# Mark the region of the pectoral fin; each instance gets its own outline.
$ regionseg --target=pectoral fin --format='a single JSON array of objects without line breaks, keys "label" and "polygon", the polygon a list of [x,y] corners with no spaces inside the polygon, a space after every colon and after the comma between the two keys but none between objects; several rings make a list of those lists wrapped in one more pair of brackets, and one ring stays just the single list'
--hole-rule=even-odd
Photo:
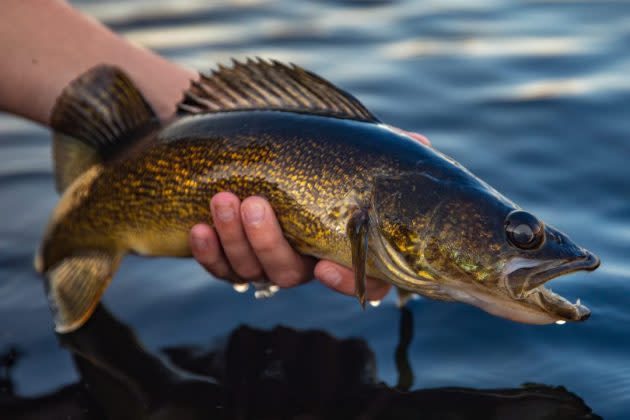
[{"label": "pectoral fin", "polygon": [[75,330],[85,323],[91,315],[99,301],[105,289],[108,285],[120,260],[120,256],[115,256],[104,251],[88,251],[65,258],[46,272],[46,283],[48,299],[53,313],[56,333],[67,333]]},{"label": "pectoral fin", "polygon": [[352,259],[352,263],[355,274],[355,293],[362,307],[365,308],[366,295],[366,271],[368,251],[369,225],[369,217],[367,209],[357,209],[350,218],[347,225],[347,232],[351,243]]}]

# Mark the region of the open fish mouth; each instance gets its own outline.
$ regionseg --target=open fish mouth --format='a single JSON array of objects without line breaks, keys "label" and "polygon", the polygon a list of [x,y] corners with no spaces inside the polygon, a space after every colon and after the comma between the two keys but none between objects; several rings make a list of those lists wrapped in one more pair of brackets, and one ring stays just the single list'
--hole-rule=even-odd
[{"label": "open fish mouth", "polygon": [[531,305],[538,307],[555,317],[557,321],[584,321],[590,317],[591,312],[589,308],[582,304],[579,298],[574,303],[555,293],[549,288],[545,286],[547,282],[559,276],[578,271],[593,271],[600,265],[599,257],[585,250],[581,250],[581,256],[568,260],[555,261],[541,264],[539,260],[534,267],[526,267],[527,263],[521,261],[520,264],[525,266],[514,270],[508,276],[507,282],[509,291],[515,299],[527,301]]}]

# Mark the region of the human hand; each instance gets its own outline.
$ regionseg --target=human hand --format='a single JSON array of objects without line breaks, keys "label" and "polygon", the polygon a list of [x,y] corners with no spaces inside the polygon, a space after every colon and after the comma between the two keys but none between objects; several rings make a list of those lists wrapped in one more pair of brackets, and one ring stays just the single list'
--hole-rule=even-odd
[{"label": "human hand", "polygon": [[[236,283],[241,283],[267,279],[281,288],[294,287],[315,278],[325,285],[338,292],[348,295],[354,295],[354,275],[353,270],[327,260],[318,261],[314,258],[300,255],[290,245],[284,236],[271,205],[264,198],[253,196],[247,198],[241,202],[237,196],[228,192],[221,192],[212,197],[210,205],[215,229],[206,224],[198,224],[191,228],[190,241],[193,257],[213,276]],[[368,277],[366,287],[366,296],[368,300],[380,300],[386,295],[391,286],[386,282]],[[430,145],[429,139],[421,135],[395,128],[394,129],[426,145]]]}]

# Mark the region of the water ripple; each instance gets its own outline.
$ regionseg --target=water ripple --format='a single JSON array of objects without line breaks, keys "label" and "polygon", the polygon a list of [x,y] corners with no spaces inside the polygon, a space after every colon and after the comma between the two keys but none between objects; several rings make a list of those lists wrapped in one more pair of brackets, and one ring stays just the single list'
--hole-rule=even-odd
[{"label": "water ripple", "polygon": [[[630,321],[630,197],[628,163],[630,156],[630,77],[630,1],[416,1],[412,0],[355,2],[330,0],[310,2],[258,0],[214,1],[131,0],[79,1],[73,2],[136,43],[154,49],[181,64],[204,70],[235,57],[260,56],[298,63],[321,74],[353,93],[389,123],[428,134],[436,147],[450,155],[514,200],[598,253],[603,267],[590,274],[579,273],[554,281],[566,296],[581,297],[593,308],[593,317],[586,324],[542,327],[516,325],[467,306],[422,300],[411,303],[416,328],[409,361],[416,371],[417,386],[513,387],[527,381],[563,385],[574,391],[606,419],[625,420],[630,400],[630,334],[627,326]],[[374,349],[381,375],[391,383],[397,381],[393,355],[397,340],[399,315],[390,296],[379,308],[361,311],[352,299],[332,294],[317,283],[281,292],[273,301],[255,302],[212,279],[192,261],[127,259],[104,299],[114,313],[134,328],[150,348],[193,343],[226,333],[242,323],[265,328],[284,323],[297,328],[319,328],[342,337],[361,336]],[[16,378],[17,388],[24,394],[50,391],[75,379],[72,366],[50,330],[50,316],[31,259],[57,196],[53,185],[48,132],[19,119],[0,114],[0,344],[17,344],[30,355]]]}]

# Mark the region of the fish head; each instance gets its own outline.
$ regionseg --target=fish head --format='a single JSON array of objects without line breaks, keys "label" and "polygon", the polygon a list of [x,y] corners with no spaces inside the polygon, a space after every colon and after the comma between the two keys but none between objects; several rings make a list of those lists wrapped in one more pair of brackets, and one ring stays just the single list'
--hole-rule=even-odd
[{"label": "fish head", "polygon": [[[584,321],[590,317],[591,311],[578,299],[574,304],[554,292],[545,284],[556,277],[578,271],[591,271],[600,266],[600,260],[596,255],[575,243],[565,234],[551,226],[546,224],[532,214],[520,209],[514,209],[505,216],[504,230],[507,246],[503,252],[503,263],[499,277],[505,297],[525,302],[528,306],[544,312],[550,319],[533,317],[545,322]],[[525,323],[529,319],[525,316]]]},{"label": "fish head", "polygon": [[595,270],[599,265],[599,258],[587,250],[577,245],[566,235],[548,225],[531,213],[523,210],[481,181],[474,178],[451,182],[424,175],[409,178],[387,188],[375,196],[376,217],[379,228],[373,241],[380,267],[385,270],[396,285],[429,297],[458,301],[474,305],[494,315],[522,323],[541,324],[568,321],[584,321],[590,316],[590,310],[579,301],[573,304],[544,285],[553,278],[580,270]]}]

